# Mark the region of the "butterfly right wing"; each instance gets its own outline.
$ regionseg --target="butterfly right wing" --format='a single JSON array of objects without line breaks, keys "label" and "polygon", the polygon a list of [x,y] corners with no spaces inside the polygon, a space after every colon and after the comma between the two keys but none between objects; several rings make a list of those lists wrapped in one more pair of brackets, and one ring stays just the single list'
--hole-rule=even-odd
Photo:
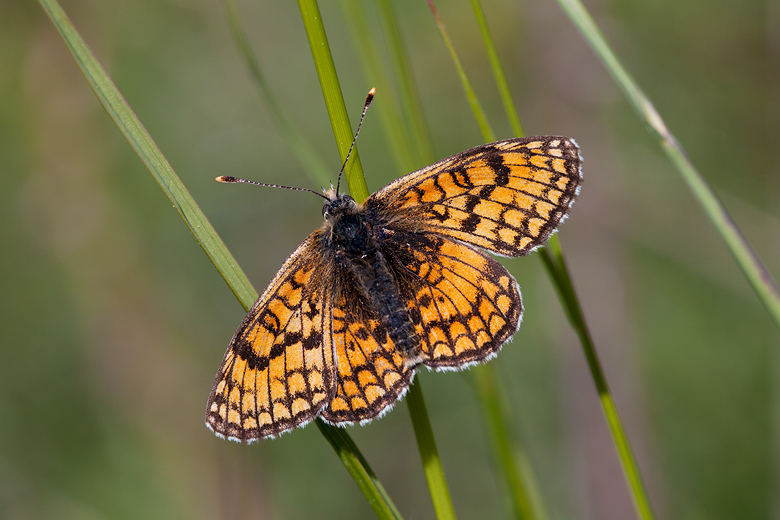
[{"label": "butterfly right wing", "polygon": [[249,312],[231,342],[217,374],[207,407],[206,425],[218,435],[235,441],[250,442],[267,437],[274,437],[311,421],[334,396],[336,389],[331,317],[332,306],[321,260],[323,256],[319,238],[316,231],[293,252]]},{"label": "butterfly right wing", "polygon": [[500,255],[514,257],[524,255],[544,244],[565,217],[578,193],[582,179],[580,150],[572,139],[555,136],[539,136],[504,140],[475,147],[397,179],[372,195],[364,204],[369,211],[376,211],[386,220],[417,232],[430,232],[450,237]]}]

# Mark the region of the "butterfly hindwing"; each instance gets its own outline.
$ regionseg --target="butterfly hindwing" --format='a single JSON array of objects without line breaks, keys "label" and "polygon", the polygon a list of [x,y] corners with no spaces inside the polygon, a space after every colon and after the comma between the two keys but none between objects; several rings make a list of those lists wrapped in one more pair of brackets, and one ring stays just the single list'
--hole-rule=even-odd
[{"label": "butterfly hindwing", "polygon": [[420,338],[424,365],[436,369],[460,369],[493,357],[518,328],[523,311],[520,293],[516,281],[503,266],[486,254],[472,247],[446,237],[429,234],[398,232],[389,241],[387,250],[392,252],[399,285],[406,298],[410,317]]},{"label": "butterfly hindwing", "polygon": [[414,368],[405,365],[405,360],[390,338],[385,324],[358,302],[358,295],[353,292],[344,295],[339,304],[333,307],[333,338],[336,357],[337,391],[332,401],[322,412],[322,418],[331,423],[354,423],[367,421],[389,410],[395,402],[408,388],[414,373]]}]

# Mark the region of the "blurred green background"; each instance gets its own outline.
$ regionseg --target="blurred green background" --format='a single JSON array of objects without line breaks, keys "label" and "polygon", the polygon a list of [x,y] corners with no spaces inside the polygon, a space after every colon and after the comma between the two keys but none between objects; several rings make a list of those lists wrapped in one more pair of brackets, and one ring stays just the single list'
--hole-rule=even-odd
[{"label": "blurred green background", "polygon": [[[33,1],[1,0],[0,5],[0,468],[0,517],[12,519],[188,518],[368,518],[373,512],[314,425],[249,447],[217,439],[203,424],[206,399],[222,355],[244,312],[159,188],[96,100],[40,6]],[[548,0],[484,0],[487,17],[528,134],[570,135],[580,143],[585,161],[583,191],[560,235],[597,348],[660,519],[780,518],[780,334],[686,188],[557,4]],[[259,291],[300,241],[321,223],[321,200],[308,194],[215,184],[214,176],[228,175],[318,189],[274,128],[229,34],[219,0],[73,1],[62,4]],[[585,2],[609,40],[776,277],[780,268],[780,2],[703,0]],[[630,497],[578,342],[568,325],[538,257],[504,261],[522,286],[526,310],[523,327],[496,361],[511,400],[516,438],[526,451],[551,518],[634,518]],[[459,518],[504,518],[509,512],[486,445],[486,435],[468,372],[420,375]],[[239,2],[243,21],[265,72],[288,114],[336,172],[340,165],[297,7],[293,2]],[[416,76],[438,159],[483,142],[425,1],[400,0],[393,3]],[[434,517],[406,408],[403,402],[383,420],[349,430],[406,519]],[[438,7],[500,139],[512,137],[490,74],[468,1],[440,1]],[[353,126],[372,80],[363,73],[339,3],[320,3]],[[371,191],[399,176],[377,115],[370,111],[358,144]],[[372,34],[384,41],[374,2],[365,1]]]}]

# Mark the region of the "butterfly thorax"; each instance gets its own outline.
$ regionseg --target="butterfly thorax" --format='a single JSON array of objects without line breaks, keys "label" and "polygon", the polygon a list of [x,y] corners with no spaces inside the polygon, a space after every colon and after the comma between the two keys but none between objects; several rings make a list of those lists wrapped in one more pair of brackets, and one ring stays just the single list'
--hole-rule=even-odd
[{"label": "butterfly thorax", "polygon": [[[383,240],[388,233],[374,213],[370,212],[347,195],[330,193],[329,201],[323,208],[325,223],[322,236],[326,250],[334,254],[343,288],[354,287],[359,289],[361,299],[368,303],[369,310],[380,322],[395,345],[403,354],[407,365],[417,365],[420,361],[420,341],[410,317],[390,260],[383,251]],[[344,297],[353,297],[346,293]]]}]

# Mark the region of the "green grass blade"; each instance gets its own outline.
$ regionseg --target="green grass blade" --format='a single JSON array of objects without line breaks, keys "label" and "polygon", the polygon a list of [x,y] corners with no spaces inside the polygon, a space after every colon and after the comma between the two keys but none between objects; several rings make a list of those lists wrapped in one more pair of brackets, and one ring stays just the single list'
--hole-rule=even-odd
[{"label": "green grass blade", "polygon": [[639,517],[646,520],[653,520],[655,516],[640,472],[624,429],[598,357],[582,310],[573,287],[559,242],[554,236],[547,244],[545,251],[550,250],[542,258],[555,280],[555,286],[560,298],[564,303],[564,309],[581,342],[597,391],[609,427],[631,491],[633,500]]},{"label": "green grass blade", "polygon": [[400,116],[400,109],[395,90],[392,85],[383,65],[385,61],[380,54],[370,32],[370,27],[364,11],[362,2],[358,0],[341,0],[341,7],[348,25],[354,45],[366,77],[372,86],[376,87],[379,94],[376,107],[383,125],[392,154],[396,161],[400,175],[416,169],[417,165],[409,138],[409,134]]},{"label": "green grass blade", "polygon": [[277,129],[286,143],[293,150],[303,166],[305,171],[311,176],[314,183],[326,187],[332,179],[333,169],[328,167],[311,145],[307,142],[285,114],[264,75],[258,59],[252,49],[245,31],[242,25],[234,0],[222,0],[226,18],[231,34],[246,65],[253,79]]},{"label": "green grass blade", "polygon": [[762,303],[769,312],[776,324],[780,328],[780,289],[758,255],[749,243],[705,179],[690,160],[676,139],[668,129],[653,105],[619,61],[593,20],[579,0],[557,0],[564,10],[603,62],[653,136],[657,139],[663,150],[679,171],[689,188],[724,241]]},{"label": "green grass blade", "polygon": [[320,431],[332,446],[353,478],[373,509],[379,519],[402,519],[401,515],[366,461],[352,440],[343,429],[330,426],[318,419],[316,423]]},{"label": "green grass blade", "polygon": [[[314,60],[320,80],[331,120],[334,135],[346,135],[352,132],[339,85],[338,79],[316,0],[298,0]],[[430,442],[433,438],[430,420],[425,412],[425,404],[422,400],[422,393],[418,390],[409,392],[407,400],[410,410],[416,409],[412,422],[424,463],[429,463],[425,467],[432,499],[435,507],[444,511],[453,509],[444,478],[443,470],[437,474],[429,473],[428,467],[433,464],[441,465],[435,442]],[[368,197],[368,191],[362,169],[347,170],[351,196],[360,203]],[[343,159],[351,143],[351,138],[346,143],[346,148],[342,149],[340,141],[339,146]],[[353,184],[365,192],[353,192]],[[357,155],[357,146],[352,154]],[[441,505],[449,503],[448,508]]]},{"label": "green grass blade", "polygon": [[[489,365],[475,373],[476,384],[491,441],[491,445],[501,477],[508,489],[515,517],[519,519],[547,519],[548,515],[544,502],[538,490],[536,476],[528,461],[522,446],[512,441],[511,428],[506,406],[500,406],[500,402],[506,399],[500,381],[500,375]],[[513,98],[480,2],[476,0],[472,0],[472,5],[497,86],[514,135],[521,138],[524,134]]]},{"label": "green grass blade", "polygon": [[380,21],[383,27],[391,57],[391,62],[398,85],[398,89],[405,120],[410,123],[412,138],[416,152],[414,169],[432,163],[435,159],[430,131],[425,119],[420,96],[415,84],[413,72],[408,59],[408,54],[404,46],[391,0],[377,0]]},{"label": "green grass blade", "polygon": [[[316,0],[299,0],[300,8],[315,63],[331,118],[331,123],[334,129],[334,135],[345,135],[351,131],[337,76]],[[421,391],[413,384],[406,401],[413,416],[412,421],[421,455],[433,502],[438,514],[447,514],[439,518],[454,518],[453,509],[437,449],[433,437],[430,421],[426,411]],[[348,178],[352,196],[359,202],[367,198],[368,194],[362,169],[354,169]],[[351,141],[351,136],[344,149],[339,145],[343,159]],[[365,194],[353,191],[353,184],[365,190]],[[438,472],[430,469],[438,466]],[[358,151],[356,147],[353,156]]]},{"label": "green grass blade", "polygon": [[509,408],[500,377],[493,365],[488,364],[471,368],[474,385],[480,401],[480,407],[484,417],[496,466],[507,488],[514,517],[520,520],[547,520],[548,515],[539,491],[535,475],[521,445],[513,443],[510,433]]},{"label": "green grass blade", "polygon": [[513,98],[512,98],[508,83],[501,64],[496,47],[489,29],[485,15],[479,0],[471,0],[472,5],[476,19],[478,23],[493,75],[514,134],[517,137],[524,135]]},{"label": "green grass blade", "polygon": [[41,5],[55,26],[83,74],[107,112],[160,185],[217,269],[245,308],[251,307],[257,297],[256,292],[231,254],[152,139],[105,70],[76,30],[56,0],[39,0]]},{"label": "green grass blade", "polygon": [[[319,9],[316,0],[298,0],[299,7],[323,94],[326,106],[341,159],[345,160],[354,136],[343,97],[341,89]],[[358,151],[356,146],[344,171],[348,183],[351,196],[357,201],[364,201],[369,195]]]},{"label": "green grass blade", "polygon": [[[335,69],[316,0],[299,0],[299,5],[315,63],[323,90],[332,124],[343,160],[351,142],[351,130]],[[406,401],[413,416],[412,422],[418,442],[435,509],[442,514],[441,518],[454,518],[453,509],[440,461],[433,437],[430,421],[426,411],[421,391],[413,384]],[[368,194],[362,169],[354,168],[347,172],[351,194],[358,201],[364,200]],[[350,134],[350,139],[343,147],[337,136]],[[354,186],[361,188],[365,193],[355,190]],[[430,469],[439,467],[438,472]],[[358,151],[356,147],[352,156]]]},{"label": "green grass blade", "polygon": [[411,385],[406,399],[418,446],[424,470],[429,487],[436,515],[438,520],[452,520],[456,518],[450,494],[436,445],[418,377]]},{"label": "green grass blade", "polygon": [[490,125],[468,77],[459,58],[443,22],[433,1],[434,0],[426,0],[434,17],[444,43],[448,50],[455,66],[460,79],[469,104],[476,119],[478,125],[487,142],[492,142],[496,140],[496,136]]}]

